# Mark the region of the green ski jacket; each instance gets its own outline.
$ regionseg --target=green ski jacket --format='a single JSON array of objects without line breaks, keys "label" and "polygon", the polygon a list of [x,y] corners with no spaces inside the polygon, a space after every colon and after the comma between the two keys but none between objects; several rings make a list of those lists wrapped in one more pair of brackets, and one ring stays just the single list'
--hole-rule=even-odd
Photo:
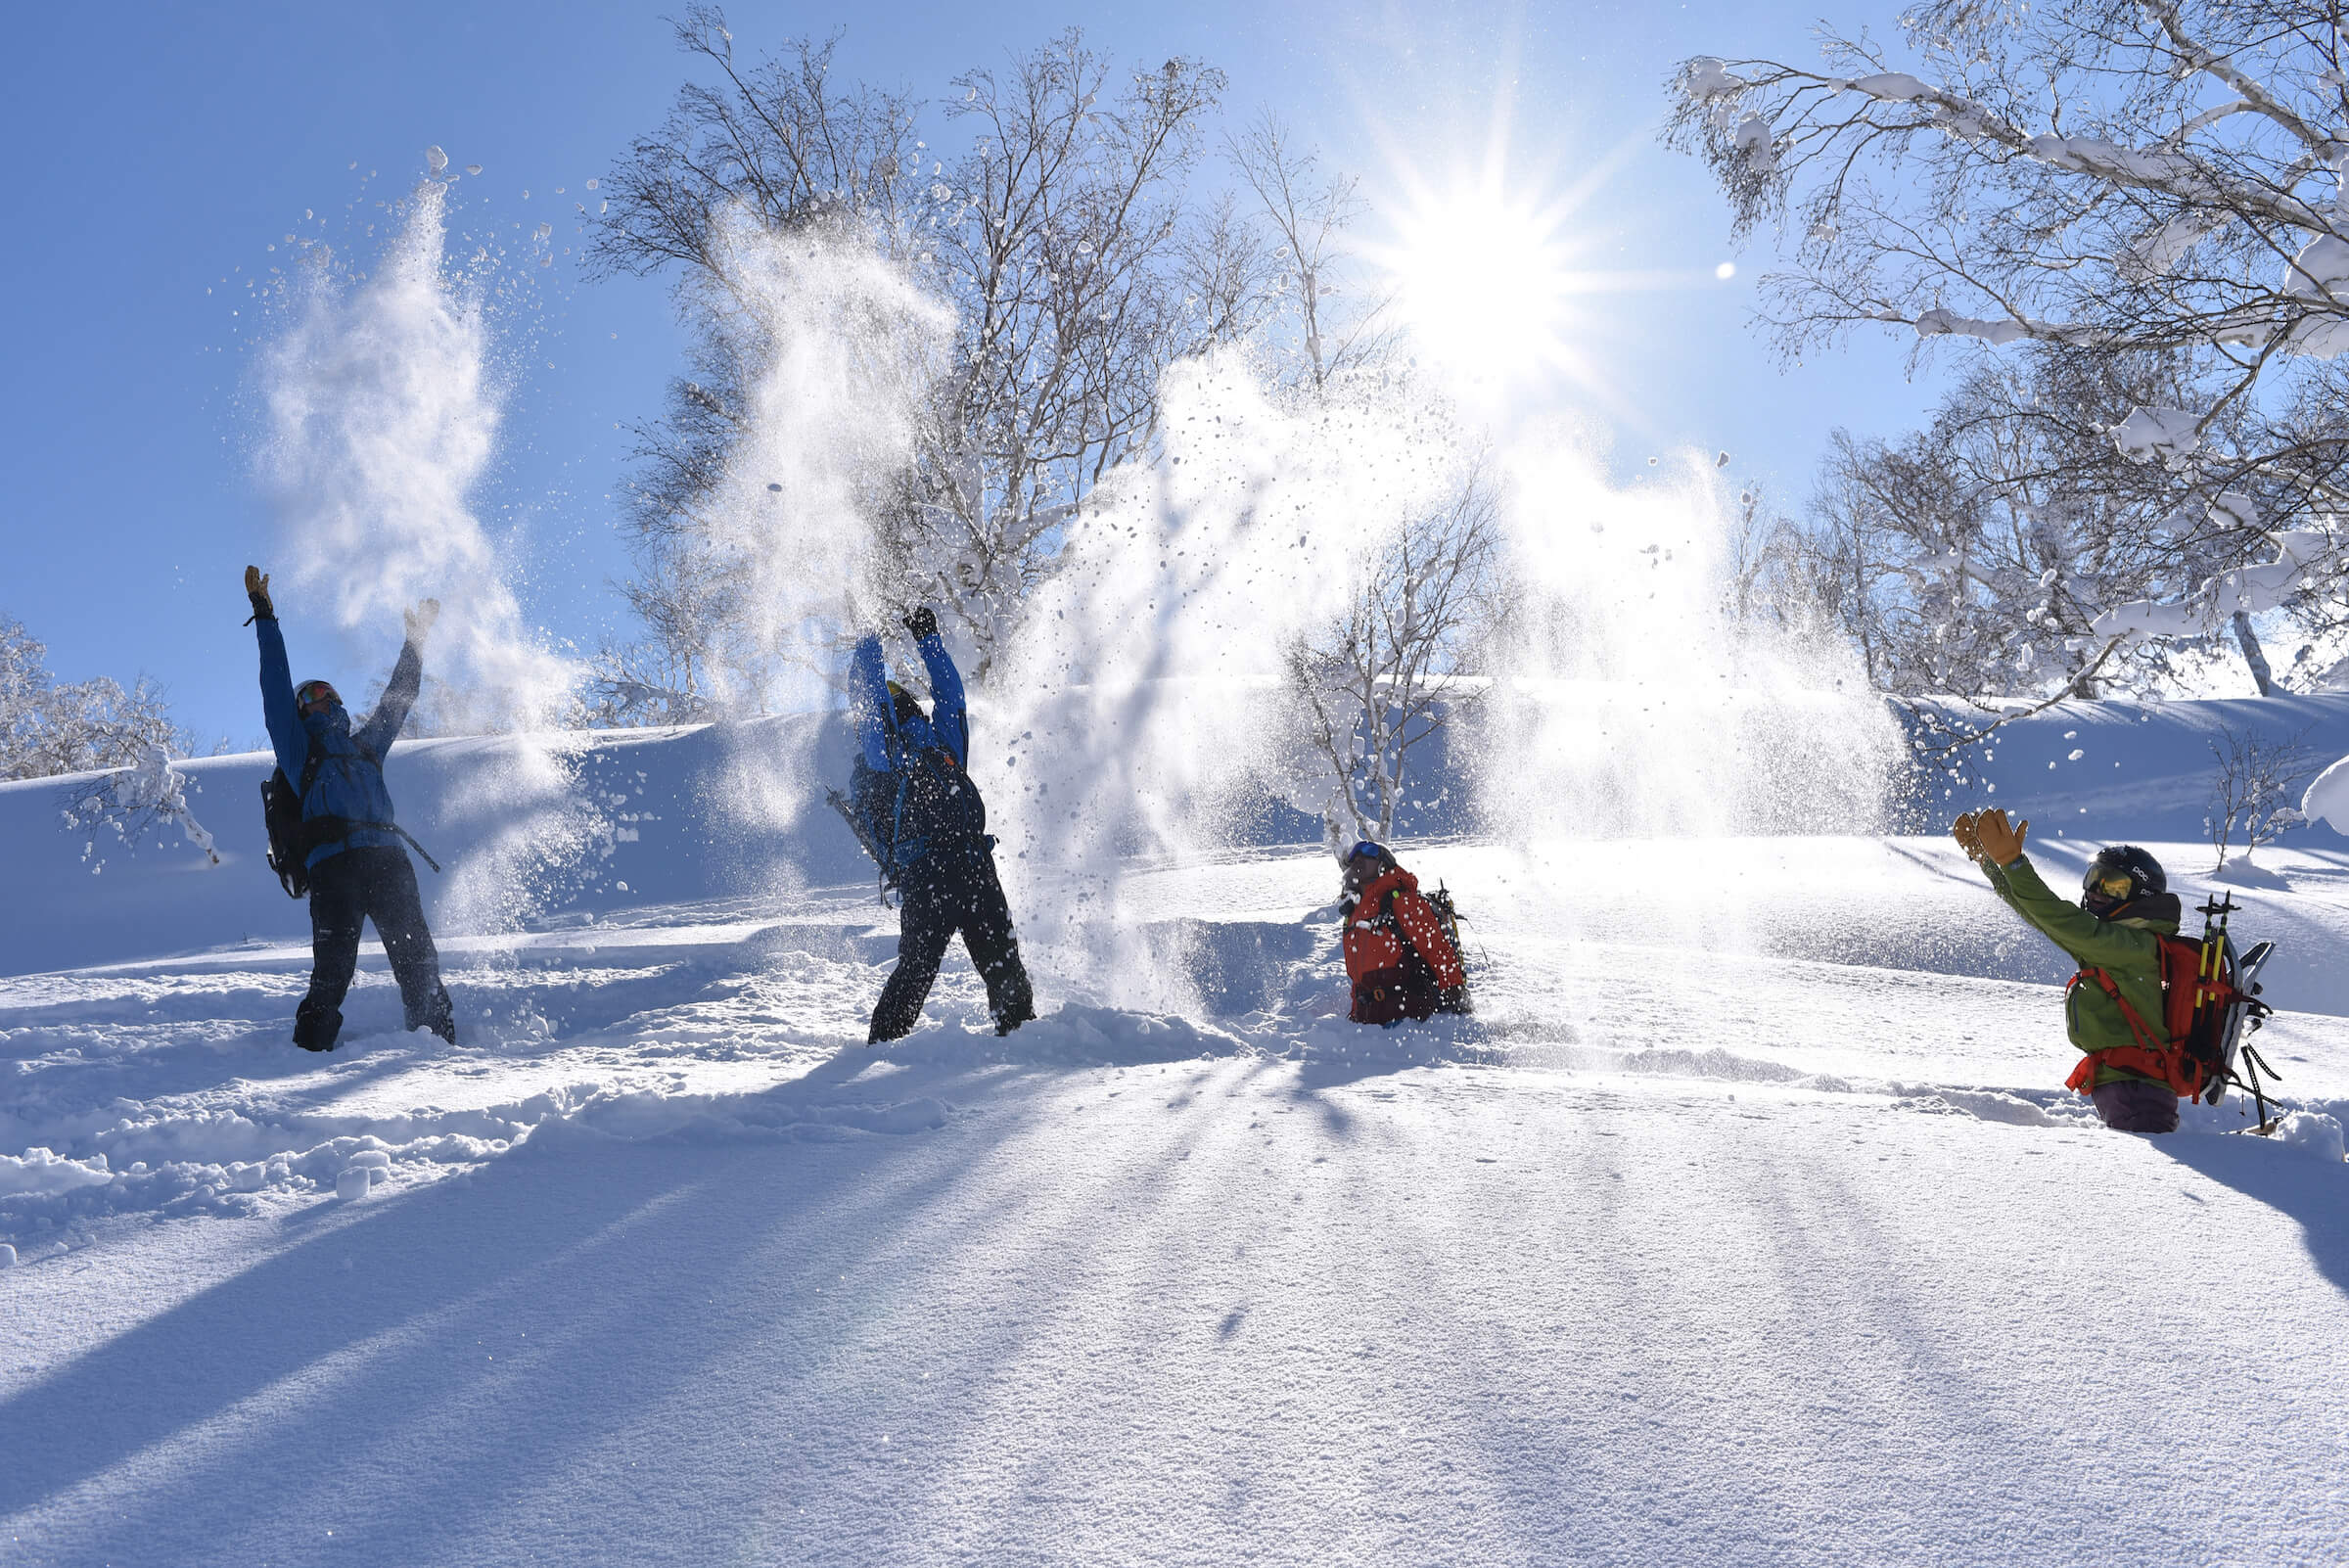
[{"label": "green ski jacket", "polygon": [[[2145,919],[2102,920],[2050,890],[2025,855],[2006,866],[1995,866],[1986,858],[1980,864],[1996,892],[2009,906],[2084,967],[2099,968],[2109,975],[2138,1015],[2158,1032],[2164,1015],[2156,934],[2176,934],[2176,922]],[[2098,986],[2084,984],[2070,988],[2065,1008],[2069,1040],[2081,1051],[2092,1054],[2137,1041],[2121,1011]],[[2130,1080],[2146,1081],[2143,1076],[2098,1063],[2093,1086]]]}]

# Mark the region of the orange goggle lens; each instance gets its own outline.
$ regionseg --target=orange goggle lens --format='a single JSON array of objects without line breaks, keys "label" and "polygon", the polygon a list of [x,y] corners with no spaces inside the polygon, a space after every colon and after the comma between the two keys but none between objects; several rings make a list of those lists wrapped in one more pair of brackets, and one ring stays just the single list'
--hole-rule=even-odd
[{"label": "orange goggle lens", "polygon": [[339,696],[329,683],[322,681],[311,681],[305,683],[295,692],[298,708],[304,710],[328,705],[340,700]]},{"label": "orange goggle lens", "polygon": [[2090,890],[2111,899],[2127,899],[2134,888],[2134,881],[2126,872],[2114,872],[2093,876],[2090,880]]}]

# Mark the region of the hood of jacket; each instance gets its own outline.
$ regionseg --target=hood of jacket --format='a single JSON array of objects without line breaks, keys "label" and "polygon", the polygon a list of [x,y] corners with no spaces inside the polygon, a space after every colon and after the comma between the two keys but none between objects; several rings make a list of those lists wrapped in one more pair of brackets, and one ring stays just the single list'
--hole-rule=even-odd
[{"label": "hood of jacket", "polygon": [[1383,874],[1366,885],[1355,902],[1355,907],[1376,910],[1390,893],[1399,891],[1417,894],[1418,886],[1415,876],[1400,866]]},{"label": "hood of jacket", "polygon": [[2177,894],[2164,893],[2141,898],[2119,907],[2104,917],[2108,922],[2151,931],[2165,935],[2175,935],[2183,922],[2183,906]]}]

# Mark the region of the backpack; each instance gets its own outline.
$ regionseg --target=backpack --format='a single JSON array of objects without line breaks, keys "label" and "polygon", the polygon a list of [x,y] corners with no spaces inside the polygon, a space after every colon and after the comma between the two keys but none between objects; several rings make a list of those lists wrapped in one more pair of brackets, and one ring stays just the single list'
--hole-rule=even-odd
[{"label": "backpack", "polygon": [[2067,1081],[2067,1087],[2089,1093],[2099,1062],[2163,1083],[2182,1098],[2196,1099],[2228,1075],[2226,1025],[2232,1008],[2238,1004],[2263,1007],[2237,988],[2234,948],[2222,934],[2201,942],[2154,932],[2163,1007],[2158,1027],[2141,1016],[2103,969],[2083,967],[2067,984],[2067,991],[2084,983],[2093,984],[2111,998],[2136,1038],[2134,1043],[2084,1055]]},{"label": "backpack", "polygon": [[[1467,969],[1465,948],[1460,937],[1459,923],[1467,917],[1456,909],[1452,897],[1441,881],[1435,893],[1421,895],[1435,912],[1465,977]],[[1460,991],[1460,1003],[1456,1009],[1465,1012],[1471,1010],[1466,1004],[1467,987],[1464,980]]]},{"label": "backpack", "polygon": [[[260,785],[267,840],[266,860],[290,898],[302,899],[309,893],[308,855],[320,846],[345,838],[354,830],[371,829],[397,833],[437,874],[438,863],[397,823],[356,822],[337,815],[305,816],[301,806],[324,763],[326,752],[314,737],[304,760],[299,790],[279,767]],[[381,766],[374,754],[361,745],[357,751],[370,764]]]},{"label": "backpack", "polygon": [[858,756],[852,765],[851,795],[859,840],[880,865],[886,884],[894,885],[905,869],[935,846],[985,841],[986,809],[979,792],[951,752],[943,747],[899,750],[893,744],[890,751],[897,765],[888,771],[875,771]]},{"label": "backpack", "polygon": [[[260,785],[267,838],[266,859],[289,897],[299,899],[306,897],[308,886],[306,856],[296,849],[302,827],[300,797],[279,767]],[[305,764],[305,776],[314,770]]]},{"label": "backpack", "polygon": [[[1473,1013],[1466,980],[1457,988],[1443,988],[1432,964],[1422,955],[1395,916],[1394,905],[1400,890],[1390,890],[1383,898],[1371,923],[1392,935],[1400,951],[1400,970],[1378,970],[1359,988],[1353,1015],[1358,1022],[1385,1025],[1405,1017],[1424,1018],[1434,1012]],[[1458,931],[1459,914],[1448,890],[1441,883],[1436,891],[1417,895],[1434,910],[1439,926],[1465,977],[1467,960]],[[1396,976],[1392,984],[1378,984],[1378,975]]]}]

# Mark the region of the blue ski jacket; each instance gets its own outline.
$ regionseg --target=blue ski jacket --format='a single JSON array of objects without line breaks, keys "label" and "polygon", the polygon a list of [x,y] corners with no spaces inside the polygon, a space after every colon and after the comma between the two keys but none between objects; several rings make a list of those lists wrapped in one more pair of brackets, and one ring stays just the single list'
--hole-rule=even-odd
[{"label": "blue ski jacket", "polygon": [[[313,744],[324,753],[315,780],[300,802],[304,820],[333,815],[356,822],[392,823],[395,816],[381,766],[385,752],[403,726],[421,688],[422,655],[413,643],[405,643],[375,712],[354,733],[349,715],[340,703],[323,713],[303,716],[297,709],[287,654],[278,623],[264,618],[254,622],[260,656],[259,679],[266,724],[278,765],[298,789]],[[359,828],[344,839],[318,846],[304,862],[311,867],[347,848],[399,847],[404,843],[398,834],[379,828]]]},{"label": "blue ski jacket", "polygon": [[899,725],[887,686],[880,641],[870,634],[860,639],[853,652],[850,669],[851,709],[865,764],[875,772],[891,772],[896,759],[942,745],[966,769],[970,763],[966,697],[959,673],[939,635],[922,638],[918,646],[930,677],[934,701],[929,716],[916,715]]}]

